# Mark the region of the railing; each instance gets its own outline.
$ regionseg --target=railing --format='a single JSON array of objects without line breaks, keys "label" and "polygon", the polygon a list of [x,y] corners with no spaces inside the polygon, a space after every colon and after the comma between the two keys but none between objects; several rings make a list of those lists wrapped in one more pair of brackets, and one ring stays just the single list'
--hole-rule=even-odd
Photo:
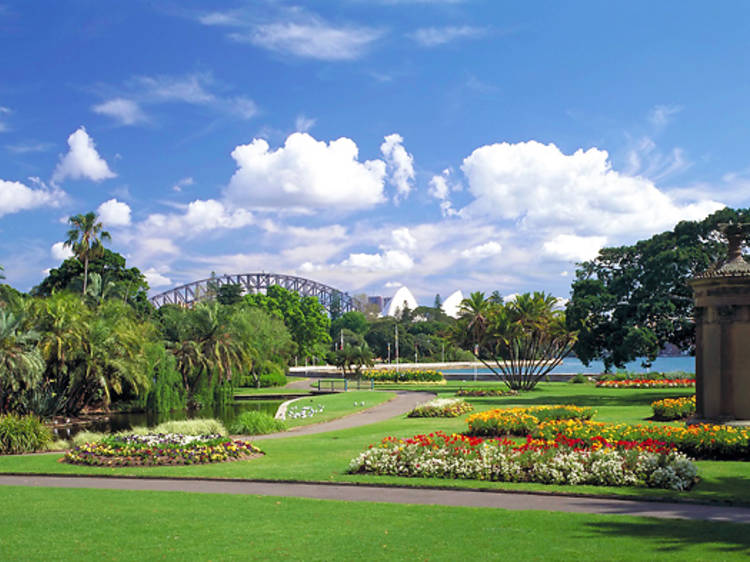
[{"label": "railing", "polygon": [[329,390],[333,392],[341,391],[346,392],[349,390],[374,390],[374,380],[363,380],[359,379],[355,380],[341,379],[317,379],[317,390],[322,391]]}]

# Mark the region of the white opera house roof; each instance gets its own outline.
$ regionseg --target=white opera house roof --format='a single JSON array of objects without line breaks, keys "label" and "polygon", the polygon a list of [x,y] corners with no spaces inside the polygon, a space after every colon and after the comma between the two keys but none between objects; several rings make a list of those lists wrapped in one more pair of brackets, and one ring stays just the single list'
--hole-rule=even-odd
[{"label": "white opera house roof", "polygon": [[[399,316],[405,305],[411,310],[415,309],[419,306],[415,298],[411,292],[406,286],[401,286],[387,302],[381,315],[393,317]],[[450,317],[457,318],[460,304],[463,299],[462,291],[458,290],[448,296],[442,304],[442,310]]]}]

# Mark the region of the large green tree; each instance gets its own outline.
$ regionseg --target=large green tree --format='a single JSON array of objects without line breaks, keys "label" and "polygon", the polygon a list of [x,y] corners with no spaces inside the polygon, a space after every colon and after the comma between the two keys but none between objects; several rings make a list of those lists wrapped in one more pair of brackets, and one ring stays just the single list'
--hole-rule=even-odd
[{"label": "large green tree", "polygon": [[[88,268],[88,277],[90,281],[95,274],[99,276],[93,293],[88,290],[93,288],[86,286],[92,300],[98,303],[108,298],[120,299],[125,301],[142,314],[149,313],[152,309],[147,296],[149,286],[140,270],[134,267],[128,268],[124,256],[103,247],[99,253],[91,257]],[[67,258],[58,268],[53,268],[42,282],[30,291],[33,296],[46,297],[53,293],[62,291],[81,292],[84,270],[84,264],[75,257]]]},{"label": "large green tree", "polygon": [[100,254],[103,248],[102,242],[112,239],[108,231],[103,230],[103,224],[98,219],[96,213],[92,212],[85,213],[69,217],[69,223],[71,227],[67,234],[67,238],[63,246],[70,247],[75,255],[84,265],[82,294],[85,294],[88,280],[88,270],[89,262],[91,258]]},{"label": "large green tree", "polygon": [[0,308],[0,413],[15,412],[25,412],[21,398],[26,392],[37,387],[41,384],[45,363],[36,346],[39,336],[36,332],[29,330],[25,327],[21,317],[6,308]]},{"label": "large green tree", "polygon": [[750,221],[750,210],[725,208],[700,221],[682,221],[674,229],[628,246],[603,248],[595,259],[579,264],[566,312],[568,327],[580,335],[573,351],[585,364],[600,358],[608,370],[639,358],[654,360],[666,344],[672,344],[685,351],[693,352],[695,344],[695,328],[693,318],[693,295],[687,281],[726,257],[726,246],[718,232],[719,223]]}]

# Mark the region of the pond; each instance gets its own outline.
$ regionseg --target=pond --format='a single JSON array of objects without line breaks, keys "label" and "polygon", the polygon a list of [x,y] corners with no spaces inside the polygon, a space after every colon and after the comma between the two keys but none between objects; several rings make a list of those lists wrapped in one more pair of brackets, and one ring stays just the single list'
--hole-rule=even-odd
[{"label": "pond", "polygon": [[83,425],[79,425],[58,429],[58,435],[62,438],[68,438],[83,430],[101,432],[116,432],[130,429],[137,426],[153,427],[165,421],[203,418],[201,419],[214,418],[220,420],[228,429],[242,412],[255,410],[268,413],[272,417],[284,400],[247,400],[245,401],[237,401],[224,405],[204,408],[197,410],[180,410],[168,412],[140,412],[112,413],[105,419]]}]

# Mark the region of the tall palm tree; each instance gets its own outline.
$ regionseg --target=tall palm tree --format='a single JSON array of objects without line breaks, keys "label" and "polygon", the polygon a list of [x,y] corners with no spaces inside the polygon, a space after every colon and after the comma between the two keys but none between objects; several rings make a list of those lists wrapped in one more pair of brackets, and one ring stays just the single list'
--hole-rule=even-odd
[{"label": "tall palm tree", "polygon": [[489,313],[493,304],[490,300],[486,299],[483,292],[477,291],[472,293],[467,297],[462,300],[459,307],[459,329],[468,331],[471,335],[472,342],[473,346],[472,353],[475,353],[475,347],[479,345],[487,326]]},{"label": "tall palm tree", "polygon": [[70,247],[76,255],[78,259],[84,263],[84,274],[82,295],[86,295],[89,259],[101,254],[103,247],[101,242],[111,240],[109,232],[103,230],[103,226],[101,222],[97,222],[97,216],[94,212],[90,212],[84,215],[79,214],[69,218],[69,223],[72,227],[68,232],[68,237],[64,244],[65,247]]},{"label": "tall palm tree", "polygon": [[0,280],[5,279],[5,275],[2,272],[4,271],[4,267],[2,266],[0,266]]}]

